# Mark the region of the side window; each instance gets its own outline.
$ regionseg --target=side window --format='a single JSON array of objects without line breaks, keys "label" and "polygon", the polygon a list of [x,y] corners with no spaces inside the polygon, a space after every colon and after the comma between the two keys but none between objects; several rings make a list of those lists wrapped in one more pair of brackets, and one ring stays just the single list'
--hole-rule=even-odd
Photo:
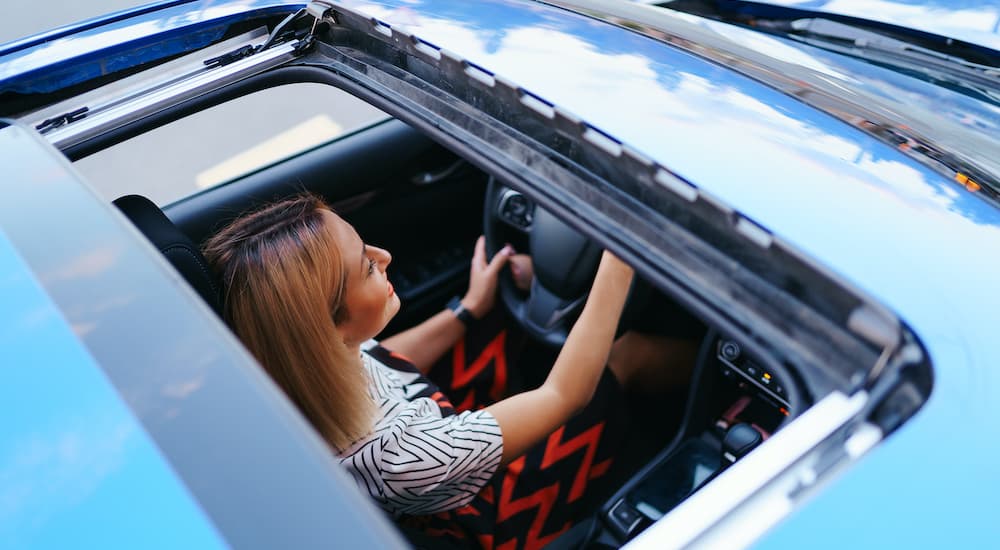
[{"label": "side window", "polygon": [[387,114],[336,88],[322,84],[303,83],[280,86],[254,93],[200,112],[151,131],[79,160],[74,165],[108,201],[131,192],[145,195],[161,206],[202,190],[221,184],[388,118]]}]

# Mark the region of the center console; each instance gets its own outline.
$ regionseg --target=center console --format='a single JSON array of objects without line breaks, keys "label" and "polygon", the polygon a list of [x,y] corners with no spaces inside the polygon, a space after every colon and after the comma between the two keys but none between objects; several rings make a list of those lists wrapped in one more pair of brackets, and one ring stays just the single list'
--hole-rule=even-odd
[{"label": "center console", "polygon": [[581,528],[577,545],[589,542],[617,547],[625,543],[662,517],[773,433],[790,413],[789,384],[795,383],[763,368],[737,341],[710,333],[703,342],[682,425],[671,443],[625,483],[601,508],[596,518]]}]

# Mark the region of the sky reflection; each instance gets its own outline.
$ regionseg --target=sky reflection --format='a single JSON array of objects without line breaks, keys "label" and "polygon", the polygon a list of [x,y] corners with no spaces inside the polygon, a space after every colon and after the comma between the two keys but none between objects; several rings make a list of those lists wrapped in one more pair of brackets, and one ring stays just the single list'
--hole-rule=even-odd
[{"label": "sky reflection", "polygon": [[7,422],[0,425],[0,543],[1,547],[72,548],[138,547],[146,548],[221,547],[224,543],[103,374],[0,231],[0,295],[4,296],[0,321],[0,349],[4,350],[0,399]]},{"label": "sky reflection", "polygon": [[[389,2],[357,2],[356,8],[392,25],[406,29],[516,82],[532,82],[530,91],[569,110],[659,161],[678,173],[739,206],[751,215],[757,206],[773,220],[770,204],[759,199],[765,189],[786,195],[802,193],[801,201],[827,201],[849,184],[893,188],[901,200],[918,209],[930,207],[958,211],[983,223],[998,224],[997,215],[967,193],[955,194],[953,184],[861,132],[773,90],[682,52],[667,50],[649,39],[581,17],[552,19],[534,11],[502,11],[503,1],[485,1],[473,7],[414,0],[402,7]],[[817,57],[806,63],[834,76],[844,72]],[[770,51],[781,50],[786,58],[802,61],[806,54],[792,56],[785,45],[762,39]],[[436,16],[439,11],[457,19]],[[789,180],[802,182],[792,189]]]},{"label": "sky reflection", "polygon": [[[516,8],[503,12],[504,0],[485,0],[474,5],[421,0],[413,0],[403,5],[386,1],[356,3],[356,9],[422,37],[516,83],[531,83],[526,89],[576,115],[655,160],[757,222],[816,261],[877,296],[890,308],[910,314],[914,320],[925,314],[913,309],[913,289],[899,282],[912,274],[905,266],[924,266],[923,277],[951,279],[958,265],[968,265],[966,277],[971,288],[988,288],[987,274],[993,271],[967,255],[970,243],[984,250],[1000,249],[1000,213],[992,205],[859,128],[814,109],[792,97],[712,63],[624,29],[598,25],[585,17],[548,18]],[[833,79],[838,72],[853,74],[849,60],[837,64],[833,55],[806,48],[812,66],[825,65],[817,77]],[[904,95],[898,108],[905,114],[909,98]],[[940,258],[934,267],[927,267],[926,257]],[[908,88],[916,94],[925,83]]]}]

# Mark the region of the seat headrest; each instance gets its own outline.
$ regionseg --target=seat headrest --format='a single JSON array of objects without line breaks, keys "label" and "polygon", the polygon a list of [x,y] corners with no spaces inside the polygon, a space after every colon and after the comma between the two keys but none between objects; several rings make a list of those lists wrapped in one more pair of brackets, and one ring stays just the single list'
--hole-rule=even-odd
[{"label": "seat headrest", "polygon": [[137,195],[127,195],[112,201],[129,219],[158,249],[219,316],[223,318],[221,286],[209,267],[206,260],[192,240],[170,221],[160,208],[147,198]]}]

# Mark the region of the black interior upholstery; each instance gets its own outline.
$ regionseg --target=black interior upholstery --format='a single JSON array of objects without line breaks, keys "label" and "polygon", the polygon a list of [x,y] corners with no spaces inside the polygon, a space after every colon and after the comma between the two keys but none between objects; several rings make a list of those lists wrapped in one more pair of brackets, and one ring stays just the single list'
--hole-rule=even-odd
[{"label": "black interior upholstery", "polygon": [[159,250],[216,313],[222,318],[221,285],[212,272],[199,249],[188,236],[178,229],[154,203],[145,197],[137,195],[127,195],[112,201],[130,220]]},{"label": "black interior upholstery", "polygon": [[[197,243],[203,242],[231,220],[264,204],[306,191],[322,196],[331,204],[360,197],[375,190],[397,187],[408,182],[411,177],[425,171],[433,171],[454,161],[453,157],[424,136],[398,120],[390,120],[367,129],[344,137],[214,188],[208,192],[195,194],[164,207],[169,218]],[[340,214],[351,214],[343,208],[336,208]],[[371,236],[361,233],[369,241]]]},{"label": "black interior upholstery", "polygon": [[466,290],[473,247],[482,229],[486,175],[413,128],[397,120],[390,120],[342,137],[311,150],[163,207],[166,216],[199,246],[228,222],[267,203],[308,191],[324,198],[339,215],[352,224],[366,242],[391,251],[393,258],[388,274],[404,306],[389,324],[383,337],[414,325],[440,311],[451,297]]}]

